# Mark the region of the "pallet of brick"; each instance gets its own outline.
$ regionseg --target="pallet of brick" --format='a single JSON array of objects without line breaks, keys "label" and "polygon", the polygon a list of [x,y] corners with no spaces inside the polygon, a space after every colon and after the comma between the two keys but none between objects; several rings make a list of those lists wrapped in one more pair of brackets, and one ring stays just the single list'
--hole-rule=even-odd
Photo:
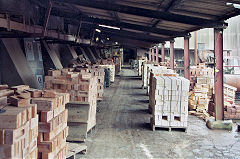
[{"label": "pallet of brick", "polygon": [[192,110],[201,111],[205,110],[208,111],[208,106],[210,99],[208,95],[208,89],[209,89],[207,84],[197,84],[194,89],[192,94],[189,98],[189,109]]},{"label": "pallet of brick", "polygon": [[2,106],[7,105],[8,99],[7,100],[8,97],[13,95],[14,94],[14,90],[12,90],[7,86],[9,85],[0,85],[0,106]]},{"label": "pallet of brick", "polygon": [[115,80],[115,65],[99,65],[99,67],[104,68],[109,68],[110,70],[110,82],[114,82]]},{"label": "pallet of brick", "polygon": [[147,87],[148,83],[147,80],[148,72],[148,68],[149,66],[153,66],[154,64],[148,62],[144,62],[142,72],[142,83],[143,81],[142,86],[143,89]]},{"label": "pallet of brick", "polygon": [[[212,68],[205,66],[205,63],[201,63],[197,66],[191,66],[190,69],[190,80],[191,84],[190,86],[190,90],[193,90],[194,87],[197,82],[197,78],[208,78],[209,80],[213,80],[214,78],[214,70]],[[205,83],[203,84],[208,84],[209,82]]]},{"label": "pallet of brick", "polygon": [[105,73],[104,68],[100,68],[97,66],[92,66],[91,68],[90,66],[90,71],[93,75],[94,76],[97,78],[97,100],[99,101],[103,100],[104,89],[104,85]]},{"label": "pallet of brick", "polygon": [[105,74],[104,79],[104,85],[105,89],[106,87],[110,87],[111,84],[110,79],[110,69],[109,68],[105,68],[104,70]]},{"label": "pallet of brick", "polygon": [[56,93],[55,91],[51,90],[46,90],[44,91],[43,91],[41,96],[36,97],[32,97],[32,103],[37,104],[37,110],[39,117],[39,124],[38,122],[39,127],[38,134],[38,157],[41,158],[46,158],[50,159],[59,158],[64,158],[66,157],[67,149],[66,139],[68,135],[68,128],[67,124],[68,114],[68,110],[64,108],[67,102],[68,104],[70,98],[68,93]]},{"label": "pallet of brick", "polygon": [[69,93],[70,95],[70,101],[88,102],[92,102],[92,100],[95,100],[97,95],[97,78],[87,71],[86,68],[83,68],[78,71],[80,72],[72,72],[68,70],[61,71],[59,70],[49,70],[49,72],[48,76],[45,76],[45,89],[55,90],[56,92],[63,93]]},{"label": "pallet of brick", "polygon": [[152,72],[154,76],[161,76],[165,75],[172,76],[177,76],[176,72],[175,74],[173,70],[169,69],[166,67],[164,66],[154,65],[152,66],[148,66],[147,71],[147,94],[148,94],[150,90],[150,85],[149,87],[151,80],[151,74]]},{"label": "pallet of brick", "polygon": [[223,88],[224,90],[224,100],[230,102],[232,104],[236,103],[235,102],[235,99],[237,88],[229,85],[228,84],[224,84]]},{"label": "pallet of brick", "polygon": [[224,118],[227,119],[240,119],[240,105],[234,104],[233,105],[225,106],[224,114]]},{"label": "pallet of brick", "polygon": [[[238,89],[234,87],[226,84],[224,84],[224,116],[225,119],[240,119],[240,107],[239,105],[235,103],[235,95],[237,90]],[[213,96],[212,99],[209,104],[209,108],[208,113],[213,116],[215,117],[215,104]]]},{"label": "pallet of brick", "polygon": [[[21,159],[25,158],[30,159],[37,159],[38,150],[37,147],[38,125],[37,105],[28,103],[19,105],[18,102],[10,100],[10,105],[0,105],[0,111],[1,109],[0,117],[0,121],[5,121],[0,123],[0,154],[2,158],[10,158],[14,159],[16,158]],[[17,87],[13,87],[13,92],[11,92],[11,96],[7,97],[10,98],[16,96],[20,96],[23,98],[30,98],[26,94],[24,86],[16,86],[20,89],[14,89]],[[7,87],[3,90],[9,90]]]},{"label": "pallet of brick", "polygon": [[67,139],[69,141],[85,141],[86,137],[87,139],[87,134],[96,124],[96,104],[94,105],[87,103],[71,102],[67,104],[67,107],[69,111],[69,117],[68,122],[69,130],[69,135]]},{"label": "pallet of brick", "polygon": [[151,121],[150,119],[152,129],[155,130],[156,127],[164,128],[168,128],[171,131],[172,128],[181,128],[185,130],[187,129],[188,113],[188,97],[189,87],[190,81],[182,77],[164,76],[158,76],[153,78],[151,87],[152,91],[150,95],[150,100],[152,103],[153,107]]},{"label": "pallet of brick", "polygon": [[142,68],[143,70],[143,65],[146,60],[138,60],[138,76],[142,76],[142,71],[143,73]]}]

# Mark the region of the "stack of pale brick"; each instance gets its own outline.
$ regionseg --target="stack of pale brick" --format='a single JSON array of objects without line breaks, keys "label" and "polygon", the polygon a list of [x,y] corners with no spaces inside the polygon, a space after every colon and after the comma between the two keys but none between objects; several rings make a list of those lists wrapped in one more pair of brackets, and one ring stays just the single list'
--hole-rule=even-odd
[{"label": "stack of pale brick", "polygon": [[[201,63],[197,66],[191,66],[190,69],[190,90],[193,90],[194,87],[197,82],[197,79],[200,78],[208,78],[208,81],[212,81],[214,78],[214,70],[211,68],[205,66],[205,63]],[[209,83],[205,83],[203,84],[208,84],[212,86],[213,88],[213,82],[207,82]]]},{"label": "stack of pale brick", "polygon": [[214,72],[212,68],[210,68],[206,67],[204,63],[201,63],[197,66],[195,66],[191,67],[190,72],[191,75],[190,82],[192,93],[189,98],[189,109],[192,110],[196,110],[199,112],[207,112],[208,110],[208,108],[209,102],[213,94],[214,80]]},{"label": "stack of pale brick", "polygon": [[[0,85],[0,127],[0,158],[4,158],[21,159],[25,158],[28,159],[36,159],[38,155],[37,141],[38,131],[38,125],[37,104],[30,104],[30,94],[27,90],[30,88],[24,85],[20,86],[13,87],[9,90],[7,85]],[[7,96],[8,97],[9,104],[7,102]]]},{"label": "stack of pale brick", "polygon": [[94,65],[96,66],[92,66],[89,68],[91,73],[93,74],[93,76],[97,77],[97,100],[103,100],[104,88],[104,79],[105,73],[104,69],[99,67],[100,66]]},{"label": "stack of pale brick", "polygon": [[188,95],[190,82],[186,79],[181,77],[173,77],[177,75],[173,74],[172,77],[169,73],[169,76],[153,76],[152,83],[150,86],[150,90],[149,98],[152,109],[153,118],[152,116],[151,119],[151,125],[155,127],[178,128],[186,128],[187,126],[188,114]]},{"label": "stack of pale brick", "polygon": [[99,65],[100,68],[109,68],[110,70],[110,82],[114,82],[115,80],[115,65]]},{"label": "stack of pale brick", "polygon": [[150,65],[148,66],[147,67],[147,94],[149,93],[150,89],[151,78],[151,74],[152,72],[154,76],[159,76],[166,75],[177,76],[176,72],[175,74],[173,70],[169,69],[168,68],[164,66],[154,65]]},{"label": "stack of pale brick", "polygon": [[150,62],[145,62],[143,63],[142,76],[142,88],[146,88],[148,85],[148,67],[155,65]]}]

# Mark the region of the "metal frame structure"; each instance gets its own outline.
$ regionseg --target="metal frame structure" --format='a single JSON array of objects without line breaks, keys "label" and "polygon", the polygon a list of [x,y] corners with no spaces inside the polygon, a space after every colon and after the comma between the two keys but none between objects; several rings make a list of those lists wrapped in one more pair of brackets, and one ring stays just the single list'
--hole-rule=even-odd
[{"label": "metal frame structure", "polygon": [[[222,67],[223,51],[223,43],[222,30],[228,25],[223,21],[240,14],[240,11],[231,6],[225,4],[228,2],[237,3],[237,0],[183,0],[127,0],[93,0],[89,1],[85,0],[28,0],[35,4],[45,15],[43,21],[36,24],[26,23],[25,15],[22,15],[24,20],[20,22],[7,13],[6,15],[2,14],[0,20],[0,38],[24,38],[29,37],[44,40],[48,43],[53,43],[75,45],[89,45],[98,47],[102,47],[112,45],[117,42],[125,46],[141,48],[150,48],[157,44],[161,43],[161,61],[165,63],[164,43],[170,40],[170,64],[172,69],[174,69],[174,38],[179,37],[185,37],[184,47],[185,77],[189,79],[189,37],[186,37],[190,32],[205,28],[215,28],[215,45],[216,67],[217,70],[215,78],[216,104],[216,119],[223,119],[223,83],[222,79],[223,75]],[[61,17],[64,24],[64,29],[56,30],[49,29],[49,24],[52,17]],[[154,49],[149,49],[149,60],[155,61]],[[19,15],[18,10],[14,10],[12,14]],[[158,47],[156,53],[156,61],[158,64]],[[96,29],[101,30],[96,33]]]}]

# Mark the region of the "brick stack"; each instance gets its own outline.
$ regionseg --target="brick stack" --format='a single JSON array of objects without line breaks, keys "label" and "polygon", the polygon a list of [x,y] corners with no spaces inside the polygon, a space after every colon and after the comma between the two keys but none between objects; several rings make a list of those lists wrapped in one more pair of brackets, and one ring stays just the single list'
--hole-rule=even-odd
[{"label": "brick stack", "polygon": [[33,104],[37,104],[37,111],[39,116],[39,120],[38,143],[38,158],[54,159],[57,158],[66,158],[67,151],[68,149],[66,141],[66,137],[68,136],[68,127],[67,125],[68,111],[69,110],[65,109],[65,104],[69,102],[69,94],[67,93],[57,93],[54,91],[47,90],[42,93],[41,91],[35,90],[31,90],[32,98],[32,102]]},{"label": "brick stack", "polygon": [[153,78],[151,86],[151,93],[149,97],[150,102],[152,106],[152,112],[153,116],[151,119],[151,125],[154,131],[155,127],[177,128],[187,128],[188,112],[188,95],[190,82],[186,79],[181,77],[165,76],[156,76],[158,77],[153,77]]},{"label": "brick stack", "polygon": [[[63,71],[54,70],[50,70],[49,73],[50,76],[46,76],[46,80],[45,85],[46,89],[53,89],[58,92],[70,93],[70,103],[75,104],[75,107],[67,107],[67,108],[69,112],[68,116],[69,116],[68,124],[69,128],[69,134],[67,140],[72,141],[83,141],[82,136],[80,137],[75,135],[77,131],[77,133],[83,132],[87,133],[90,129],[96,125],[96,119],[97,85],[97,78],[92,75],[92,73],[89,73],[89,69],[87,68],[78,68],[73,70],[76,71],[75,73],[71,68],[71,70],[67,69],[61,70]],[[77,121],[78,118],[81,118],[81,116],[75,116],[74,113],[77,113],[82,111],[82,105],[88,105],[89,109],[88,110],[90,115],[89,120],[85,122],[87,123]],[[72,120],[73,118],[75,119],[76,117],[76,120]]]},{"label": "brick stack", "polygon": [[[1,110],[0,117],[0,158],[24,159],[22,158],[31,159],[37,159],[38,155],[37,141],[38,131],[38,125],[37,104],[31,104],[28,102],[30,99],[30,93],[25,90],[30,88],[24,85],[20,86],[14,87],[10,91],[6,85],[0,85],[1,102],[0,107]],[[7,106],[6,97],[12,95],[8,98],[11,103]]]},{"label": "brick stack", "polygon": [[213,89],[214,81],[212,78],[204,77],[198,77],[197,79],[197,83],[195,85],[191,95],[189,98],[189,109],[192,110],[197,110],[198,112],[207,111],[208,111],[208,107],[210,99],[213,93]]},{"label": "brick stack", "polygon": [[[201,78],[206,77],[204,78],[209,78],[209,80],[212,80],[214,77],[214,70],[211,68],[205,66],[205,63],[201,63],[197,66],[191,66],[190,69],[190,90],[194,90],[193,89],[197,81],[197,78]],[[210,83],[206,83],[204,84],[208,84]]]},{"label": "brick stack", "polygon": [[97,100],[99,101],[103,100],[104,88],[104,83],[105,73],[104,68],[100,68],[97,66],[92,66],[91,65],[90,70],[94,77],[95,76],[97,79]]},{"label": "brick stack", "polygon": [[144,62],[142,72],[142,88],[146,88],[148,85],[148,67],[155,65],[149,62]]},{"label": "brick stack", "polygon": [[142,71],[143,73],[142,68],[143,70],[143,65],[146,60],[138,60],[138,76],[142,76]]},{"label": "brick stack", "polygon": [[115,80],[115,65],[99,65],[100,68],[109,68],[110,70],[110,82],[114,82]]},{"label": "brick stack", "polygon": [[52,89],[60,93],[69,93],[70,95],[70,101],[76,101],[83,102],[96,103],[97,88],[96,90],[95,88],[97,85],[97,81],[96,77],[93,77],[91,73],[90,74],[87,68],[82,68],[78,70],[80,72],[72,72],[72,70],[67,69],[61,70],[63,71],[57,70],[49,70],[48,75],[49,76],[45,76],[45,89]]},{"label": "brick stack", "polygon": [[[226,84],[224,84],[224,117],[227,119],[240,119],[240,105],[236,104],[235,101],[235,95],[237,90],[238,89],[234,87]],[[212,100],[209,104],[209,111],[208,109],[209,114],[215,117],[215,105],[214,98],[212,98]]]},{"label": "brick stack", "polygon": [[153,76],[161,76],[165,75],[172,76],[177,76],[176,72],[175,74],[173,70],[169,69],[168,68],[164,66],[155,65],[151,65],[147,67],[147,94],[149,93],[150,89],[151,77],[151,73],[153,73]]}]

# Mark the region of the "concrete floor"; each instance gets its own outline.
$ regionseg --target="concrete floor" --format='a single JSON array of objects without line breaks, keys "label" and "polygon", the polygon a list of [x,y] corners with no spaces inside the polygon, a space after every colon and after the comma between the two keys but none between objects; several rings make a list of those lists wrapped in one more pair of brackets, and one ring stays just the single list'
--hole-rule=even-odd
[{"label": "concrete floor", "polygon": [[240,158],[240,134],[235,131],[235,130],[231,132],[215,130],[216,131],[210,130],[205,126],[205,122],[194,116],[189,116],[189,120],[187,133],[178,131],[169,132],[164,130],[151,131],[149,121],[150,115],[148,112],[148,96],[146,96],[146,90],[141,89],[141,81],[137,76],[137,72],[129,69],[123,69],[121,76],[116,78],[116,82],[111,87],[106,89],[104,99],[99,105],[100,111],[97,115],[97,127],[89,135],[86,144],[88,147],[88,153],[85,155],[77,155],[77,158]]}]

